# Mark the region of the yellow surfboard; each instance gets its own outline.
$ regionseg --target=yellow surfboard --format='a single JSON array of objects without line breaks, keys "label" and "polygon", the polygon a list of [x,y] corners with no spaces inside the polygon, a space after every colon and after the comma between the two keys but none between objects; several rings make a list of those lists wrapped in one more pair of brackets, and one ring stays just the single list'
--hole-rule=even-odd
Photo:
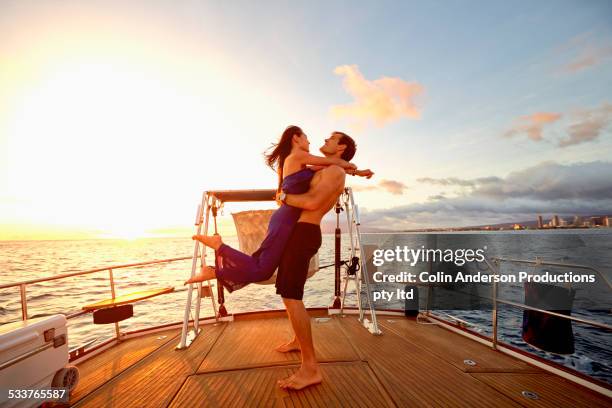
[{"label": "yellow surfboard", "polygon": [[84,306],[82,309],[88,311],[112,307],[132,303],[149,298],[164,294],[170,293],[174,291],[174,287],[167,287],[134,292],[119,296],[113,299],[108,299]]}]

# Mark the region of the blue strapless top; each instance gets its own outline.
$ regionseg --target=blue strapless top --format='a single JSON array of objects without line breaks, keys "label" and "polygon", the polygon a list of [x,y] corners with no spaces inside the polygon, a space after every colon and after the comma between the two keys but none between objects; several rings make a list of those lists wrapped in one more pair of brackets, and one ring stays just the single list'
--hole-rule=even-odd
[{"label": "blue strapless top", "polygon": [[309,190],[310,182],[315,172],[309,168],[305,168],[285,177],[283,180],[281,187],[284,192],[290,194],[301,194],[305,193]]}]

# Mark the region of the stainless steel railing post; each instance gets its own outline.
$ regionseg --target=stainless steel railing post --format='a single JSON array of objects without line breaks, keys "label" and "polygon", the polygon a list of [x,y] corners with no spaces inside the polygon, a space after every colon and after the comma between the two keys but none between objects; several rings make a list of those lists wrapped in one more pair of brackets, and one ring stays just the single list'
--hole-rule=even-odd
[{"label": "stainless steel railing post", "polygon": [[20,287],[20,296],[21,302],[22,320],[25,320],[24,321],[28,319],[27,300],[26,295],[26,284],[21,284]]},{"label": "stainless steel railing post", "polygon": [[[431,305],[433,294],[433,288],[431,284],[427,285],[427,294],[426,309],[426,313],[428,316],[431,310]],[[433,272],[433,261],[430,259],[428,262],[428,273],[430,276]]]},{"label": "stainless steel railing post", "polygon": [[492,343],[492,348],[495,349],[497,348],[497,342],[498,334],[497,336],[498,326],[497,293],[497,283],[498,282],[494,281],[492,291],[493,291],[492,298],[493,305],[492,314],[492,328],[493,332]]},{"label": "stainless steel railing post", "polygon": [[115,299],[116,297],[114,280],[113,271],[112,267],[111,269],[108,269],[109,273],[110,286],[112,299]]},{"label": "stainless steel railing post", "polygon": [[[497,301],[498,293],[498,285],[495,278],[492,285],[492,332],[492,348],[495,349],[497,348],[498,338],[498,299]],[[498,276],[499,272],[497,268],[485,257],[484,261],[492,272],[493,272],[494,276]],[[498,265],[497,261],[494,260],[495,265]]]},{"label": "stainless steel railing post", "polygon": [[[113,273],[113,269],[109,267],[108,272],[109,270],[109,278],[110,282],[111,294],[112,299],[116,298],[115,286]],[[115,325],[116,338],[119,342],[120,338],[120,332],[119,323],[115,321],[114,325]]]}]

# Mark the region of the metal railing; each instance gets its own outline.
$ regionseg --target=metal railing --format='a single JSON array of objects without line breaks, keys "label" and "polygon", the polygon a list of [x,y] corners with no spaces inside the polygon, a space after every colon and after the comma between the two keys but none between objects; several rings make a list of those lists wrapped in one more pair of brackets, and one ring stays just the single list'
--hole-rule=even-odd
[{"label": "metal railing", "polygon": [[[82,271],[61,274],[40,278],[27,280],[0,285],[0,289],[6,289],[15,287],[19,287],[21,307],[22,320],[28,320],[27,286],[34,284],[56,280],[108,271],[109,275],[109,284],[112,298],[116,298],[115,287],[115,282],[113,272],[115,270],[152,265],[164,263],[168,263],[192,259],[192,257],[180,257],[143,262],[110,266]],[[82,311],[66,315],[66,319],[70,319],[88,313],[87,311]],[[118,327],[117,332],[118,335]]]},{"label": "metal railing", "polygon": [[[521,303],[500,299],[498,297],[498,282],[494,279],[492,285],[492,336],[490,337],[492,348],[496,349],[498,344],[498,305],[503,304],[525,310],[529,310],[556,317],[599,328],[606,330],[612,331],[612,326],[607,324],[591,320],[555,312],[538,308]],[[612,286],[606,276],[600,271],[590,266],[555,262],[545,262],[538,258],[534,261],[528,260],[495,257],[490,260],[485,258],[485,262],[490,270],[496,275],[500,275],[499,267],[502,262],[523,264],[535,266],[549,266],[588,270],[596,274],[607,284],[608,290],[612,290]],[[456,319],[453,315],[447,314],[452,319]],[[425,311],[429,314],[429,309]]]}]

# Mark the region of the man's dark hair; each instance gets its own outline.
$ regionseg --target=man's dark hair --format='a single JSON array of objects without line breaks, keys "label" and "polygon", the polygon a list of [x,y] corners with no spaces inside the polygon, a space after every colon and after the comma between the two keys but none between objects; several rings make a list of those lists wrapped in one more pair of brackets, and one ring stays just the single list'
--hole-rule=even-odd
[{"label": "man's dark hair", "polygon": [[354,140],[349,136],[342,132],[336,131],[333,133],[339,134],[341,137],[337,144],[345,145],[347,146],[343,153],[342,152],[341,158],[349,162],[354,156],[356,152],[356,144]]}]

